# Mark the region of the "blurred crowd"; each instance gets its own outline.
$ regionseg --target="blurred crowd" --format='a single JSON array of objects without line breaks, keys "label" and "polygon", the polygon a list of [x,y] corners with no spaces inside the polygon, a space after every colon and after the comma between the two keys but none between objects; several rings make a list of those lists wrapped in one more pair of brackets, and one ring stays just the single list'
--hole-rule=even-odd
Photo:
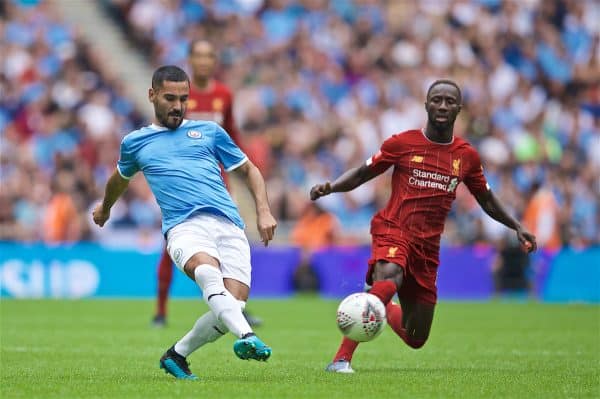
[{"label": "blurred crowd", "polygon": [[[308,202],[308,189],[315,183],[332,179],[376,153],[382,141],[398,131],[423,127],[427,119],[423,104],[427,87],[436,78],[452,78],[461,85],[465,104],[454,131],[478,147],[491,187],[506,205],[529,225],[547,247],[600,244],[600,4],[593,0],[340,0],[219,0],[200,2],[193,0],[103,0],[107,10],[155,67],[166,63],[185,66],[189,42],[198,37],[211,40],[219,51],[219,76],[235,93],[235,115],[243,137],[244,149],[265,175],[274,213],[294,243],[315,246],[337,243],[368,242],[368,225],[373,213],[388,201],[390,176],[376,179],[348,194],[325,197],[317,208]],[[2,187],[0,198],[2,238],[35,239],[51,237],[55,218],[69,221],[64,240],[90,237],[88,210],[115,164],[121,135],[143,122],[105,61],[82,43],[45,2],[35,7],[16,6],[2,2],[3,53],[1,81]],[[448,245],[505,240],[505,228],[486,217],[464,188],[460,190],[443,238]],[[142,178],[137,181],[116,208],[114,228],[157,229],[159,215]],[[327,232],[314,225],[327,214]],[[320,231],[323,238],[317,243],[310,231]]]},{"label": "blurred crowd", "polygon": [[[113,66],[108,65],[105,57],[80,39],[78,33],[64,22],[49,2],[22,1],[1,1],[0,6],[0,55],[0,141],[0,167],[1,179],[0,202],[0,239],[57,243],[92,239],[89,210],[93,202],[98,200],[107,178],[114,170],[122,134],[145,122],[126,95]],[[127,225],[127,218],[135,218],[135,213],[117,209],[116,218]],[[136,193],[135,185],[130,197],[144,198],[145,190]],[[143,216],[131,222],[142,225],[146,222]]]}]

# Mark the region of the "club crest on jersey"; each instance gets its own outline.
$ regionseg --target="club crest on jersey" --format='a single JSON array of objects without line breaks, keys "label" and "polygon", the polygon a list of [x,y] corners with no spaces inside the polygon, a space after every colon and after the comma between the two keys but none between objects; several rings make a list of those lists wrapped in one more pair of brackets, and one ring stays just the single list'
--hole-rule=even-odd
[{"label": "club crest on jersey", "polygon": [[387,256],[390,257],[395,257],[398,249],[398,247],[389,247]]},{"label": "club crest on jersey", "polygon": [[457,176],[459,176],[460,172],[460,166],[461,160],[459,159],[454,159],[452,165],[452,175]]},{"label": "club crest on jersey", "polygon": [[196,130],[191,130],[187,132],[187,136],[190,138],[195,139],[199,139],[202,137],[202,133],[200,131]]}]

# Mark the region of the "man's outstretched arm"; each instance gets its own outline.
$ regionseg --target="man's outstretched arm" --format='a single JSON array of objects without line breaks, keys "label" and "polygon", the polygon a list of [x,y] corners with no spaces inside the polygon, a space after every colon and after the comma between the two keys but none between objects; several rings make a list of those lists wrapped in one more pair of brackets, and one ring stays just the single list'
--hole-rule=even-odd
[{"label": "man's outstretched arm", "polygon": [[102,227],[110,217],[110,211],[112,207],[117,200],[126,189],[128,187],[129,181],[121,176],[122,175],[116,169],[108,180],[105,189],[105,194],[102,202],[96,206],[93,212],[93,219],[96,224]]},{"label": "man's outstretched arm", "polygon": [[254,199],[256,207],[257,223],[258,231],[265,246],[267,246],[269,241],[273,239],[277,223],[271,213],[267,195],[265,182],[258,168],[249,160],[233,171],[243,179]]},{"label": "man's outstretched arm", "polygon": [[332,183],[328,182],[316,185],[310,190],[310,197],[313,201],[323,196],[336,192],[345,192],[350,191],[370,180],[382,173],[387,169],[373,169],[365,163],[362,166],[350,169],[345,172]]},{"label": "man's outstretched arm", "polygon": [[521,224],[508,213],[491,190],[487,190],[482,193],[475,196],[476,200],[484,211],[492,218],[510,228],[516,231],[518,239],[528,252],[534,252],[537,248],[536,240],[535,236],[523,228]]}]

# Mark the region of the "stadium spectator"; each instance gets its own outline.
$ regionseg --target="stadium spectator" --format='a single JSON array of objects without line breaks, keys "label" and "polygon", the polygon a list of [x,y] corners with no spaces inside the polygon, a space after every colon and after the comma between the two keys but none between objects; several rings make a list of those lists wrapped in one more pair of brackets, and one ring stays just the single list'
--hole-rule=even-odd
[{"label": "stadium spectator", "polygon": [[56,244],[68,242],[75,242],[81,239],[81,233],[80,222],[76,205],[73,197],[74,185],[74,178],[73,174],[66,170],[59,170],[54,179],[53,190],[54,192],[51,197],[43,216],[43,222],[44,241],[51,244]]},{"label": "stadium spectator", "polygon": [[[143,120],[123,91],[112,79],[105,62],[96,62],[98,55],[82,41],[75,31],[61,20],[50,2],[9,1],[0,3],[0,27],[3,39],[0,43],[0,92],[0,140],[2,187],[2,198],[12,205],[4,211],[3,221],[12,227],[3,229],[2,238],[30,241],[47,240],[52,242],[90,238],[89,217],[85,216],[97,189],[93,176],[109,173],[106,165],[113,166],[120,134]],[[52,184],[58,191],[50,192]],[[126,209],[126,214],[134,209]]]},{"label": "stadium spectator", "polygon": [[497,250],[497,254],[492,265],[494,281],[494,289],[495,295],[514,294],[532,294],[532,284],[530,280],[530,268],[531,264],[530,257],[522,249],[520,243],[509,234],[505,234],[496,246]]},{"label": "stadium spectator", "polygon": [[307,251],[314,251],[329,246],[333,245],[338,241],[339,231],[339,224],[335,217],[331,214],[325,211],[316,203],[309,203],[299,219],[291,233],[291,242]]},{"label": "stadium spectator", "polygon": [[318,291],[318,279],[311,265],[311,259],[314,252],[339,243],[340,233],[340,228],[339,223],[334,215],[325,211],[316,203],[312,202],[307,205],[297,223],[291,231],[290,239],[290,243],[299,247],[302,251],[300,265],[294,270],[294,282],[296,290],[301,291]]},{"label": "stadium spectator", "polygon": [[531,188],[532,194],[525,210],[523,218],[523,224],[537,237],[538,247],[556,251],[561,247],[562,241],[560,234],[561,229],[560,215],[558,205],[553,193],[539,182],[535,182]]}]

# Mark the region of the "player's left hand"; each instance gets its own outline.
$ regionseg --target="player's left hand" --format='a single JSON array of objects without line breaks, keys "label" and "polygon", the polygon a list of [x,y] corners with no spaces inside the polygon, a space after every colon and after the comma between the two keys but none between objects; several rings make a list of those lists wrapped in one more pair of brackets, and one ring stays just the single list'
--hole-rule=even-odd
[{"label": "player's left hand", "polygon": [[94,223],[101,227],[106,223],[110,216],[110,209],[107,213],[101,203],[99,203],[95,208],[93,211],[93,217]]},{"label": "player's left hand", "polygon": [[528,253],[536,251],[537,247],[536,238],[533,234],[522,228],[519,228],[515,231],[517,232],[517,236],[524,250]]},{"label": "player's left hand", "polygon": [[310,198],[313,202],[314,201],[323,196],[325,196],[331,194],[333,190],[332,191],[331,182],[327,182],[323,184],[318,184],[312,187],[310,191]]},{"label": "player's left hand", "polygon": [[270,212],[262,212],[257,215],[257,228],[264,246],[267,246],[269,241],[273,239],[277,223],[275,219]]}]

